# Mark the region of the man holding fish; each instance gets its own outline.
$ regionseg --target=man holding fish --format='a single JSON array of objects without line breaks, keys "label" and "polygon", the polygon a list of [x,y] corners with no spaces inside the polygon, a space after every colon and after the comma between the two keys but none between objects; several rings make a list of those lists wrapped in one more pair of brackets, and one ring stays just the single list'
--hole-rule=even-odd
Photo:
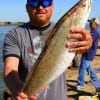
[{"label": "man holding fish", "polygon": [[[41,92],[34,94],[30,96],[26,93],[22,92],[22,89],[24,85],[27,75],[30,74],[31,70],[31,66],[36,62],[42,50],[45,46],[45,44],[49,38],[47,38],[51,35],[49,34],[52,29],[55,30],[53,22],[50,22],[50,18],[51,18],[54,7],[53,0],[27,0],[26,8],[30,19],[30,22],[24,24],[15,28],[6,35],[4,42],[3,50],[4,66],[4,79],[7,86],[10,90],[12,93],[12,99],[15,100],[66,100],[66,82],[65,73],[62,74],[56,79],[47,86],[44,87],[46,88],[41,89]],[[79,41],[69,41],[66,43],[64,43],[67,50],[67,48],[69,48],[69,52],[73,52],[82,53],[89,49],[91,47],[92,43],[92,39],[89,31],[83,28],[78,27],[74,27],[74,28],[69,27],[68,29],[70,30],[69,33],[73,33],[72,34],[68,34],[66,31],[66,36],[64,36],[66,39],[67,42],[67,39],[74,39]],[[85,7],[81,4],[77,4],[71,11],[73,14],[75,11],[73,9],[77,10],[77,6],[80,5],[79,8],[80,6]],[[67,16],[69,19],[71,15],[71,13],[68,13]],[[75,26],[73,22],[75,21],[71,22],[72,26]],[[85,2],[86,0],[82,0],[79,2]],[[88,2],[88,3],[92,0],[87,0]],[[34,72],[36,69],[37,68],[34,68]],[[34,82],[31,84],[35,84]],[[78,12],[77,16],[79,14]],[[61,21],[62,23],[62,18]],[[48,68],[49,70],[49,65]],[[68,16],[69,14],[69,18]]]}]

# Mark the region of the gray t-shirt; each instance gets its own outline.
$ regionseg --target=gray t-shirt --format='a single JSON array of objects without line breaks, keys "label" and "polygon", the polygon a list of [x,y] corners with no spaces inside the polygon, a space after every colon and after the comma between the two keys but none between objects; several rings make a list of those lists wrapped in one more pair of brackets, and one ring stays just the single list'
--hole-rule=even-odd
[{"label": "gray t-shirt", "polygon": [[[10,31],[8,33],[5,38],[4,42],[3,51],[3,55],[4,59],[9,56],[13,56],[16,57],[20,59],[19,68],[18,67],[19,71],[19,76],[22,81],[25,81],[27,74],[30,72],[31,68],[31,67],[39,56],[45,44],[46,38],[48,37],[51,30],[54,26],[54,23],[50,23],[48,26],[41,28],[34,27],[29,24],[30,23],[26,23],[22,25],[17,27]],[[57,79],[49,85],[49,89],[48,89],[46,97],[44,99],[43,93],[40,94],[38,100],[66,100],[66,86],[65,73],[62,75]]]}]

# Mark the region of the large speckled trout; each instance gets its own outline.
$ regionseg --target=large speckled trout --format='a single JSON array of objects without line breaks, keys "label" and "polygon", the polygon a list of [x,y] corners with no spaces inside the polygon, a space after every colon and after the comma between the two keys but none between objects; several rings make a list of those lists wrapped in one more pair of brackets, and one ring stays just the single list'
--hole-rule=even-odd
[{"label": "large speckled trout", "polygon": [[47,40],[46,43],[46,45],[40,55],[36,62],[33,66],[33,69],[35,66],[35,70],[30,73],[26,80],[25,84],[23,88],[23,91],[29,96],[33,94],[35,94],[39,92],[42,88],[46,86],[50,83],[52,82],[57,78],[65,71],[72,61],[72,60],[74,57],[75,53],[72,53],[68,52],[68,49],[65,45],[67,41],[66,37],[69,32],[70,34],[70,31],[71,27],[75,26],[79,26],[84,27],[88,18],[91,8],[91,4],[92,0],[81,0],[66,13],[62,17],[57,23],[51,32],[51,34]]}]

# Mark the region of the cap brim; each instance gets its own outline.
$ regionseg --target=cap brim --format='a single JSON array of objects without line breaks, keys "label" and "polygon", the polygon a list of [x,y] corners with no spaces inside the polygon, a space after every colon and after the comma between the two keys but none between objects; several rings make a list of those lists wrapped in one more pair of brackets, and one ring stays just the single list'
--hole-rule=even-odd
[{"label": "cap brim", "polygon": [[89,23],[93,23],[93,21],[89,20],[88,21]]}]

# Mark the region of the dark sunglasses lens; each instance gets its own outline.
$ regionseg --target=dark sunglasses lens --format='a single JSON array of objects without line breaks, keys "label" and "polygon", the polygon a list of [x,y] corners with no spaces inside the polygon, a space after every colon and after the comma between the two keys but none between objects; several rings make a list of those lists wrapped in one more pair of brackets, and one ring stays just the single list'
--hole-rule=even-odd
[{"label": "dark sunglasses lens", "polygon": [[31,7],[35,7],[34,8],[39,6],[39,1],[37,0],[30,0],[29,4]]},{"label": "dark sunglasses lens", "polygon": [[50,7],[48,6],[52,5],[52,1],[50,0],[43,0],[42,2],[42,6],[45,7]]},{"label": "dark sunglasses lens", "polygon": [[29,5],[34,8],[41,6],[40,5],[44,7],[48,7],[48,6],[52,5],[52,0],[41,0],[43,1],[35,0],[30,0]]}]

